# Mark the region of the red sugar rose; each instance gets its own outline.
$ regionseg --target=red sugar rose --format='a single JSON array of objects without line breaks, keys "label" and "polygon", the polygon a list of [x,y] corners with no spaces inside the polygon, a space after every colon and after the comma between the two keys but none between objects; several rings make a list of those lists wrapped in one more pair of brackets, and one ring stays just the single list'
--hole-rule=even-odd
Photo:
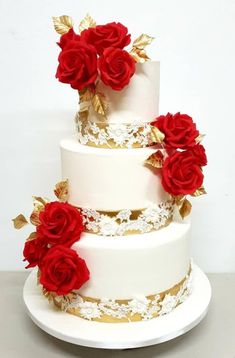
[{"label": "red sugar rose", "polygon": [[78,209],[67,203],[55,202],[50,203],[46,204],[44,210],[40,212],[39,219],[40,223],[37,227],[37,232],[38,236],[45,242],[51,246],[60,244],[69,247],[75,242],[79,240],[81,233],[84,229],[82,216],[78,210]]},{"label": "red sugar rose", "polygon": [[81,42],[77,41],[71,41],[68,46],[66,45],[62,50],[58,57],[59,65],[57,69],[56,76],[60,82],[70,84],[73,89],[81,90],[95,82],[98,73],[97,68],[97,56],[95,48],[91,46]]},{"label": "red sugar rose", "polygon": [[37,238],[30,240],[25,242],[24,250],[23,251],[24,261],[26,261],[26,260],[30,263],[25,267],[28,268],[35,267],[35,266],[40,264],[40,262],[48,250],[47,243],[44,242],[44,241]]},{"label": "red sugar rose", "polygon": [[105,49],[102,56],[99,57],[98,63],[101,79],[106,85],[111,86],[115,90],[120,90],[124,88],[129,82],[131,77],[135,74],[135,62],[133,58],[129,54],[129,53],[124,50],[110,47]]},{"label": "red sugar rose", "polygon": [[72,27],[68,32],[62,35],[61,34],[60,42],[57,43],[61,49],[64,49],[65,47],[69,47],[69,46],[74,44],[75,42],[79,42],[80,40],[80,35],[77,35],[74,31]]},{"label": "red sugar rose", "polygon": [[204,146],[200,144],[197,144],[190,149],[194,156],[195,160],[196,163],[200,166],[206,166],[207,164],[207,157],[206,155]]},{"label": "red sugar rose", "polygon": [[185,114],[181,114],[179,112],[173,115],[169,113],[165,116],[163,115],[160,116],[153,122],[150,124],[156,127],[165,134],[164,142],[167,147],[183,149],[189,148],[196,144],[195,140],[198,136],[200,132],[196,129],[196,125],[193,121],[191,117]]},{"label": "red sugar rose", "polygon": [[81,39],[87,43],[92,45],[95,47],[98,54],[101,55],[106,48],[111,47],[118,48],[122,49],[130,43],[131,39],[129,33],[128,35],[128,30],[125,26],[120,23],[113,22],[105,25],[99,25],[95,27],[84,30],[81,34]]},{"label": "red sugar rose", "polygon": [[202,186],[204,176],[198,163],[195,159],[195,157],[192,151],[185,151],[181,152],[176,151],[172,155],[168,156],[164,163],[162,170],[162,184],[165,191],[174,196],[181,195],[193,194],[198,188]]},{"label": "red sugar rose", "polygon": [[52,247],[44,257],[41,263],[40,268],[40,282],[47,291],[54,292],[58,295],[65,295],[69,293],[73,290],[79,289],[89,278],[89,271],[84,260],[78,256],[75,250],[59,245],[58,246]]}]

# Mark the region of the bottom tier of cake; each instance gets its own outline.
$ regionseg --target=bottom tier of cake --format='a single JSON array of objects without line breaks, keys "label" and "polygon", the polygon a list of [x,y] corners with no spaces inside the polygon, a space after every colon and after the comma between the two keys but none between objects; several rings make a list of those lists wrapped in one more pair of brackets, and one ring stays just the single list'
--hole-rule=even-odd
[{"label": "bottom tier of cake", "polygon": [[73,245],[73,249],[77,251],[80,256],[84,258],[90,271],[90,280],[79,290],[65,297],[58,296],[54,297],[54,303],[63,310],[84,318],[104,322],[128,322],[149,319],[169,312],[186,298],[190,291],[190,283],[191,271],[189,251],[190,227],[190,221],[173,222],[165,228],[151,233],[116,237],[106,237],[88,233],[84,233],[79,241]]}]

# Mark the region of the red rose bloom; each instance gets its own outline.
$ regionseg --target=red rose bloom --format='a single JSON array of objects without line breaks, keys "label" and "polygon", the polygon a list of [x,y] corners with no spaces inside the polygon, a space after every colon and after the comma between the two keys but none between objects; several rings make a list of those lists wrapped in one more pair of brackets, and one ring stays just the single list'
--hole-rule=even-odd
[{"label": "red rose bloom", "polygon": [[47,291],[54,292],[59,295],[65,295],[69,293],[73,290],[78,289],[89,279],[89,271],[84,260],[78,256],[75,250],[59,245],[50,249],[43,259],[40,266],[40,282]]},{"label": "red rose bloom", "polygon": [[206,155],[204,146],[200,144],[197,144],[191,148],[191,152],[193,153],[195,160],[196,163],[200,166],[206,166],[207,164],[207,157]]},{"label": "red rose bloom", "polygon": [[131,77],[135,74],[135,62],[133,58],[129,54],[129,53],[124,50],[114,48],[110,46],[110,48],[105,49],[102,56],[100,56],[98,63],[101,79],[106,85],[111,86],[115,90],[120,90],[124,88],[129,82]]},{"label": "red rose bloom", "polygon": [[35,266],[40,264],[40,262],[46,253],[47,253],[48,249],[47,245],[44,241],[37,238],[25,242],[24,250],[23,251],[24,261],[28,260],[27,261],[30,263],[25,267],[28,268],[35,267]]},{"label": "red rose bloom", "polygon": [[160,116],[153,122],[150,124],[156,127],[166,135],[164,141],[167,147],[183,149],[189,148],[196,144],[195,140],[198,136],[200,132],[196,129],[196,125],[193,121],[191,117],[185,114],[181,114],[179,112],[174,115],[169,113],[165,116]]},{"label": "red rose bloom", "polygon": [[60,82],[70,84],[73,89],[81,90],[95,82],[98,73],[97,68],[97,57],[96,52],[94,47],[78,41],[71,41],[68,46],[65,46],[58,57],[59,65],[57,69],[56,76]]},{"label": "red rose bloom", "polygon": [[78,209],[67,203],[55,202],[50,203],[46,204],[44,210],[40,212],[39,217],[40,224],[37,227],[37,233],[40,238],[45,242],[51,246],[60,244],[69,247],[75,242],[80,239],[81,233],[84,229],[82,216],[78,210]]},{"label": "red rose bloom", "polygon": [[122,49],[129,44],[131,40],[130,35],[127,28],[123,24],[119,23],[112,22],[105,25],[99,25],[95,27],[86,29],[87,30],[82,31],[81,35],[81,39],[87,43],[91,44],[95,47],[98,54],[101,55],[106,48],[111,47],[118,48]]},{"label": "red rose bloom", "polygon": [[74,32],[73,28],[71,28],[68,32],[62,35],[60,39],[60,42],[57,43],[61,49],[65,49],[63,48],[68,47],[76,42],[79,42],[81,37]]},{"label": "red rose bloom", "polygon": [[180,152],[176,151],[165,160],[162,170],[162,184],[165,191],[174,196],[181,195],[193,194],[198,188],[202,186],[204,176],[199,165],[195,160],[195,157],[192,151],[186,151]]}]

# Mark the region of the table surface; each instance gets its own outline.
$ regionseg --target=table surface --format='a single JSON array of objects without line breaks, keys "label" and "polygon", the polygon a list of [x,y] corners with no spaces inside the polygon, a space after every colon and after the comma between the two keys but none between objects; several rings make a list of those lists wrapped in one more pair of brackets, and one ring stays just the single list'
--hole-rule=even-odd
[{"label": "table surface", "polygon": [[47,334],[36,326],[27,315],[24,307],[22,295],[23,285],[28,273],[26,272],[0,272],[0,283],[1,287],[0,304],[0,357],[7,358],[43,358],[58,358],[62,357],[95,358],[153,358],[157,357],[170,358],[235,358],[235,274],[209,274],[208,276],[212,286],[212,300],[208,314],[205,318],[199,325],[189,332],[182,336],[165,343],[149,347],[127,350],[108,350],[88,348],[75,345],[61,341]]}]

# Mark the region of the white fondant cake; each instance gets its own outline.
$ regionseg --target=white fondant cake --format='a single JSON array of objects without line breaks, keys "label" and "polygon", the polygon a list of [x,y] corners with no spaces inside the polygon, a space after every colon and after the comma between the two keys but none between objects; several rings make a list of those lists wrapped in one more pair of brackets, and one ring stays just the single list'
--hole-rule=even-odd
[{"label": "white fondant cake", "polygon": [[[55,29],[61,36],[59,43],[61,50],[56,76],[60,82],[68,84],[78,92],[80,106],[75,118],[77,136],[61,140],[62,181],[56,184],[54,192],[58,200],[51,202],[42,197],[34,197],[34,208],[29,220],[36,227],[25,243],[24,256],[28,263],[27,268],[38,266],[38,281],[42,286],[44,295],[65,311],[86,319],[104,322],[127,322],[151,319],[167,313],[184,301],[190,292],[191,269],[189,248],[190,234],[190,219],[185,219],[192,207],[186,195],[198,196],[204,193],[202,167],[207,164],[205,149],[200,143],[202,137],[191,117],[180,113],[159,116],[159,102],[160,64],[156,61],[149,61],[145,48],[154,39],[146,34],[139,35],[129,50],[124,49],[131,41],[127,28],[120,23],[111,23],[97,26],[94,20],[88,15],[80,22],[79,35],[74,31],[72,18],[65,16],[53,18]],[[21,213],[14,220],[15,228],[21,228],[28,222]]]}]

